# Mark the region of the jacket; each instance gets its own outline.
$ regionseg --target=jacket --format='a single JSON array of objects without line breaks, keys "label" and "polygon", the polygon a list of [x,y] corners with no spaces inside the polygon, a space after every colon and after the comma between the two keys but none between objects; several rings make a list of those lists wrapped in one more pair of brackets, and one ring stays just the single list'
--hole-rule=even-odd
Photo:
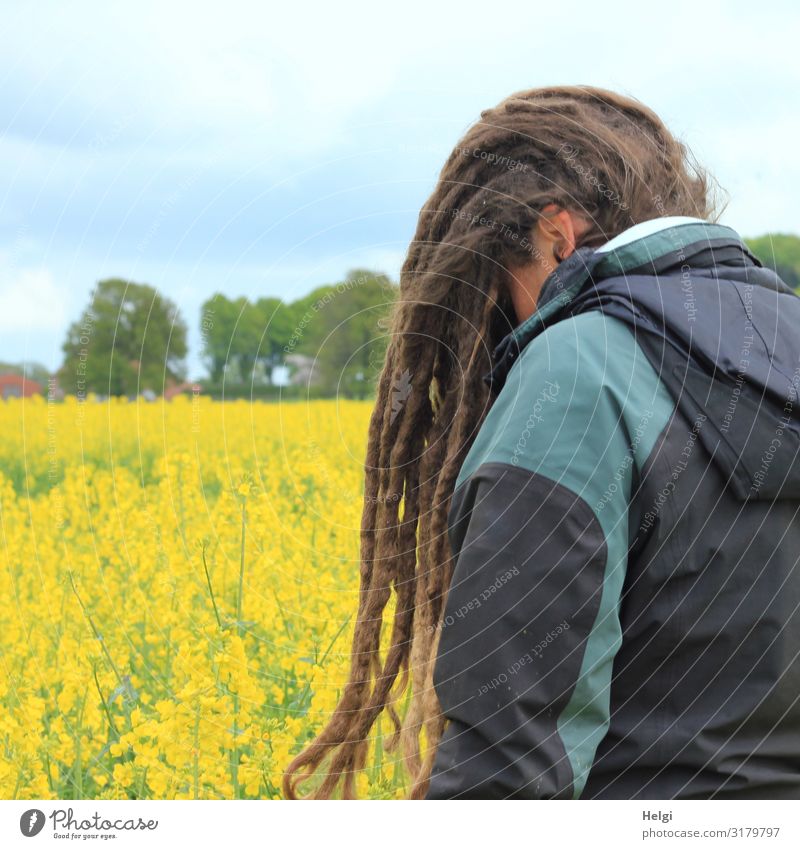
[{"label": "jacket", "polygon": [[427,798],[641,799],[800,798],[800,427],[797,392],[800,381],[800,298],[754,256],[731,227],[688,218],[666,218],[637,225],[600,248],[580,248],[545,280],[535,313],[497,346],[489,381],[496,398],[460,470],[451,503],[448,530],[455,566],[442,621],[433,683],[448,724],[437,752]]}]

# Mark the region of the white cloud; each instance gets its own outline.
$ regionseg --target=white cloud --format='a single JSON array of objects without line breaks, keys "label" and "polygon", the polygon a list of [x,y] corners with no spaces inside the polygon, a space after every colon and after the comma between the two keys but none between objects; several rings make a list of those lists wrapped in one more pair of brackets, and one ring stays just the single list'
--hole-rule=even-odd
[{"label": "white cloud", "polygon": [[385,91],[412,53],[407,44],[402,51],[387,50],[383,39],[374,37],[374,19],[350,7],[352,18],[338,5],[319,7],[233,2],[215,10],[195,3],[140,3],[130,6],[96,3],[79,5],[47,4],[47,11],[22,10],[0,30],[0,47],[4,66],[11,68],[10,81],[31,96],[20,99],[9,123],[10,133],[41,127],[44,139],[50,133],[79,131],[81,122],[107,129],[78,132],[71,143],[104,147],[137,147],[144,139],[151,148],[160,146],[214,149],[223,139],[228,153],[244,150],[259,152],[264,159],[325,149],[343,133],[353,112]]},{"label": "white cloud", "polygon": [[39,268],[27,268],[15,269],[12,265],[0,269],[0,331],[13,331],[18,333],[25,330],[34,332],[53,331],[64,332],[67,312],[67,299],[65,290],[58,286],[49,271]]}]

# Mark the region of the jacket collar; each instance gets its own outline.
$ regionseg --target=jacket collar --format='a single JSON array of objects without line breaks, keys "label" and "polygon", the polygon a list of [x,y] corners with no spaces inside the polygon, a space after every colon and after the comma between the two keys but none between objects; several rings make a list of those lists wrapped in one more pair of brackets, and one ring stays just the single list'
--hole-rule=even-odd
[{"label": "jacket collar", "polygon": [[729,248],[744,254],[755,265],[761,267],[761,263],[746,247],[736,231],[727,226],[692,218],[665,217],[640,223],[633,226],[599,248],[587,247],[577,249],[547,277],[542,287],[535,312],[505,337],[493,351],[494,367],[483,379],[495,394],[500,391],[513,364],[530,341],[556,320],[590,281],[596,282],[605,278],[630,274],[658,274],[675,265],[686,263],[693,256],[700,258],[701,265],[693,261],[692,268],[713,264],[708,249],[718,250]]}]

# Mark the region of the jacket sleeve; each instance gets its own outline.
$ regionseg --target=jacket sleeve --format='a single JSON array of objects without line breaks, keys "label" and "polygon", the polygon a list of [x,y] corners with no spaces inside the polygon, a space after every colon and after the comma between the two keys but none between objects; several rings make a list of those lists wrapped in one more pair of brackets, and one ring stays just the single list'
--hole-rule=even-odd
[{"label": "jacket sleeve", "polygon": [[608,729],[612,665],[621,642],[619,608],[628,552],[628,516],[637,452],[632,433],[632,417],[649,422],[647,398],[652,400],[655,376],[624,325],[597,313],[559,322],[528,345],[511,372],[463,466],[450,507],[450,541],[456,564],[443,618],[433,681],[448,724],[437,753],[427,798],[579,798],[597,748]]}]

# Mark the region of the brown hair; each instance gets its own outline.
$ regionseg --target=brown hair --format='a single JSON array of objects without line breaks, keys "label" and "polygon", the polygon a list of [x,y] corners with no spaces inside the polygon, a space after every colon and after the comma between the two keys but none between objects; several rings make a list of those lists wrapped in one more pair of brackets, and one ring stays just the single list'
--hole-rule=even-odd
[{"label": "brown hair", "polygon": [[[516,325],[505,285],[507,272],[536,258],[529,239],[542,210],[549,202],[581,213],[594,223],[578,245],[599,245],[639,221],[675,214],[712,219],[708,177],[653,111],[634,99],[601,89],[581,86],[540,88],[518,92],[480,115],[447,159],[433,193],[420,211],[417,228],[401,270],[399,299],[393,317],[390,340],[369,427],[361,540],[360,592],[349,679],[326,728],[288,765],[283,783],[286,797],[297,798],[299,783],[319,773],[310,797],[355,796],[355,776],[366,763],[370,731],[380,711],[386,710],[395,726],[390,748],[401,747],[412,799],[425,796],[436,749],[445,726],[432,680],[442,614],[454,565],[449,549],[446,520],[458,471],[491,402],[483,377],[490,367],[491,350]],[[381,653],[382,624],[393,591],[396,600],[385,657]],[[411,688],[406,715],[398,716],[396,701]]]}]

